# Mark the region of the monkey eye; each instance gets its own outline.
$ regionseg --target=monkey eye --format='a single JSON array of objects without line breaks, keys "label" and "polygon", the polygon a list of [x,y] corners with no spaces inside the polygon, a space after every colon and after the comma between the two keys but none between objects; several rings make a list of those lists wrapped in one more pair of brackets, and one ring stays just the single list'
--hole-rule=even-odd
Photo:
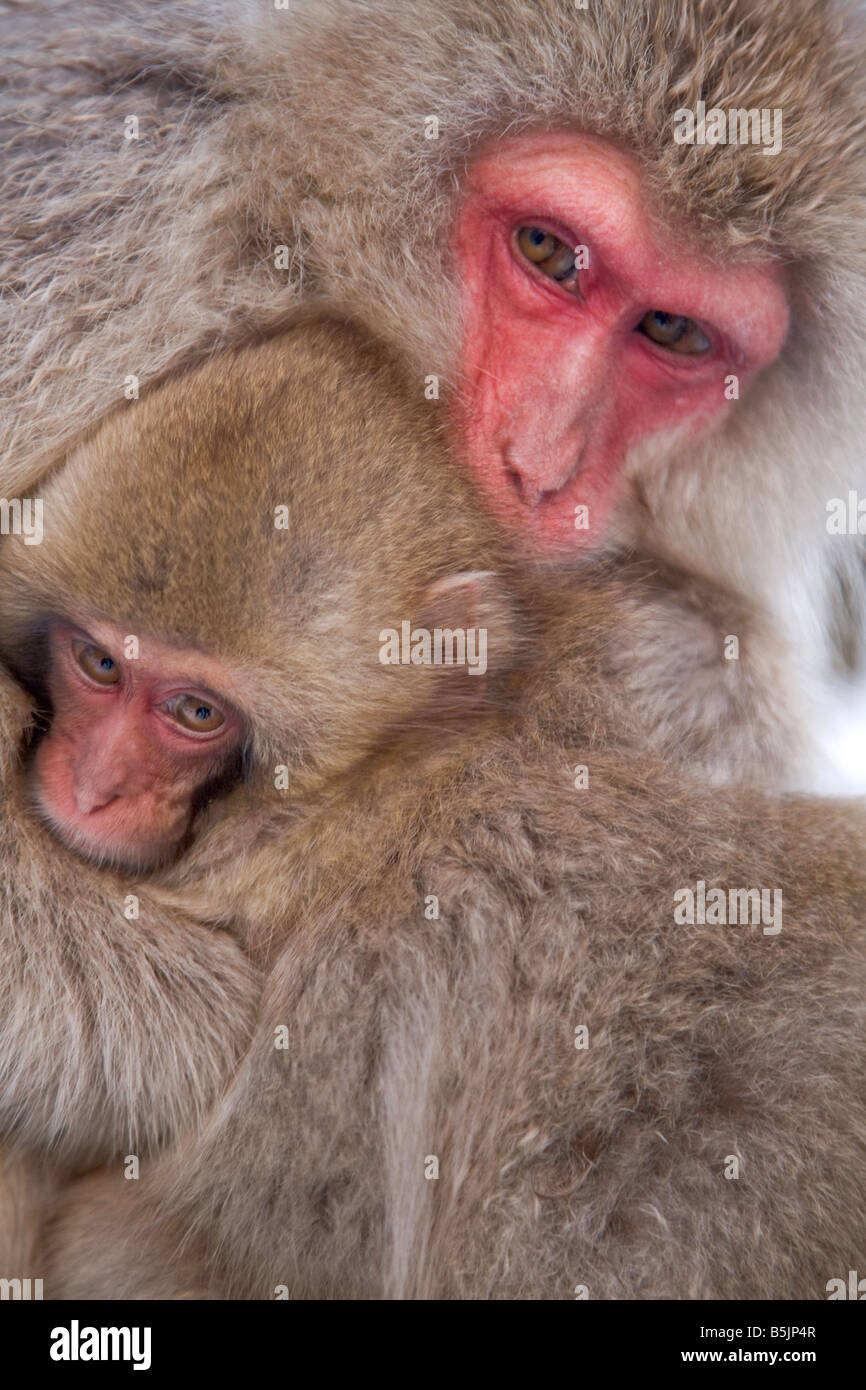
[{"label": "monkey eye", "polygon": [[197,733],[210,733],[221,727],[226,722],[223,713],[214,705],[199,697],[187,694],[172,697],[166,704],[166,709],[172,719],[186,731]]},{"label": "monkey eye", "polygon": [[120,671],[114,659],[103,649],[81,640],[73,640],[71,645],[75,659],[79,667],[88,678],[97,683],[104,686],[116,685],[120,679]]},{"label": "monkey eye", "polygon": [[577,277],[574,251],[561,239],[540,227],[529,225],[517,228],[514,238],[515,244],[523,257],[538,267],[546,276],[567,287],[576,287]]},{"label": "monkey eye", "polygon": [[659,311],[649,311],[641,321],[637,329],[652,341],[675,352],[686,355],[702,355],[711,349],[711,343],[696,322],[688,318]]}]

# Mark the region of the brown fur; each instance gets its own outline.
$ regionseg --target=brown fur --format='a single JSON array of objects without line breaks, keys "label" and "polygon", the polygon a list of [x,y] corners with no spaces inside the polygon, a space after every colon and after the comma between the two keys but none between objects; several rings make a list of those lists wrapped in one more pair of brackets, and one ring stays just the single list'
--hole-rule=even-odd
[{"label": "brown fur", "polygon": [[[634,562],[615,566],[618,581],[617,620],[607,638],[603,671],[608,688],[616,689],[646,747],[654,750],[668,763],[710,783],[796,788],[809,753],[795,693],[790,690],[785,653],[770,620],[759,606],[746,604],[740,595],[659,562]],[[575,673],[568,661],[559,660],[555,679],[562,688],[563,703],[567,700],[566,686]],[[729,660],[725,650],[732,636],[737,640],[737,657]]]},{"label": "brown fur", "polygon": [[[189,852],[152,892],[209,920],[226,920],[272,965],[254,1043],[204,1132],[137,1184],[91,1178],[60,1208],[44,1249],[48,1296],[269,1296],[282,1284],[296,1297],[570,1297],[580,1283],[595,1297],[823,1297],[827,1280],[863,1262],[866,1089],[862,1042],[866,972],[862,806],[706,790],[644,754],[606,673],[619,589],[603,577],[543,584],[547,618],[537,616],[534,580],[514,574],[426,430],[418,430],[414,399],[377,346],[328,325],[306,328],[166,387],[135,414],[109,424],[46,491],[46,512],[66,531],[29,554],[19,545],[2,583],[6,609],[36,607],[79,581],[100,611],[119,600],[111,563],[120,536],[136,536],[138,625],[227,652],[235,639],[246,643],[263,771],[281,750],[296,774],[282,795],[252,772],[242,846],[231,799],[206,817]],[[469,722],[436,719],[457,672],[381,667],[375,657],[379,629],[409,618],[445,575],[499,566],[486,583],[497,663]],[[673,893],[696,882],[783,890],[784,926],[777,938],[754,926],[676,926]],[[272,503],[289,503],[291,530],[273,531]],[[177,535],[172,590],[156,582]],[[113,482],[92,485],[101,456],[113,460]],[[574,789],[575,764],[589,765],[590,788]],[[439,1179],[424,1180],[426,1155],[439,1156]],[[574,1049],[576,1025],[590,1027],[589,1049]],[[564,656],[571,670],[561,685],[548,676]],[[730,1154],[742,1164],[736,1181],[723,1175]],[[439,897],[439,918],[424,916],[428,894]],[[288,1028],[288,1050],[273,1046],[278,1026]]]},{"label": "brown fur", "polygon": [[[406,835],[406,819],[358,826],[353,846],[340,845],[341,891],[325,854],[317,902],[305,892],[295,936],[271,977],[256,1042],[203,1142],[155,1177],[157,1201],[115,1179],[105,1212],[98,1182],[73,1198],[54,1232],[46,1269],[51,1296],[169,1296],[180,1253],[210,1291],[265,1299],[286,1284],[292,1297],[567,1297],[583,1282],[593,1297],[821,1298],[828,1280],[862,1263],[866,1116],[862,1049],[864,950],[862,919],[862,814],[795,801],[780,808],[710,803],[639,770],[591,759],[595,787],[585,809],[567,789],[566,758],[534,761],[485,745],[458,777],[411,781],[417,813],[411,851],[384,862]],[[787,915],[781,941],[764,938],[753,928],[681,928],[671,922],[673,889],[702,875],[721,884],[774,883],[784,891]],[[314,874],[305,837],[303,859],[280,858],[280,873]],[[144,1254],[166,1202],[172,1216],[153,1255]],[[424,920],[427,891],[440,894],[440,921]],[[590,1026],[590,1050],[574,1051],[574,1027]],[[727,1182],[723,1169],[732,1153],[742,1164],[739,1179]],[[439,1181],[424,1181],[425,1158],[440,1160]],[[274,1028],[288,1026],[288,1051],[274,1050]],[[136,1252],[123,1269],[123,1240]]]}]

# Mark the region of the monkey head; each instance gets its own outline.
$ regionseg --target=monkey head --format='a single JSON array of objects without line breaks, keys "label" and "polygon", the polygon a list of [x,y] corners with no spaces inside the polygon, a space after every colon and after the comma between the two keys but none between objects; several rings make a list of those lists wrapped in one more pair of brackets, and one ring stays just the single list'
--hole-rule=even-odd
[{"label": "monkey head", "polygon": [[[286,288],[330,298],[396,345],[420,384],[434,376],[458,455],[481,484],[488,504],[530,551],[559,560],[619,543],[702,573],[738,579],[749,594],[783,568],[796,574],[806,545],[824,548],[827,489],[860,476],[864,345],[860,306],[866,281],[863,23],[853,6],[804,0],[700,0],[625,0],[579,8],[570,0],[491,4],[486,0],[431,0],[429,25],[401,0],[361,7],[336,0],[303,12],[287,36],[274,16],[263,19],[269,50],[259,49],[276,101],[243,129],[256,150],[250,180],[264,227],[292,227],[298,246]],[[679,116],[723,111],[725,131],[681,142]],[[282,150],[281,178],[262,177],[276,148]],[[319,73],[325,96],[311,101],[308,73]],[[765,115],[780,128],[777,143],[763,140]]]},{"label": "monkey head", "polygon": [[140,641],[108,621],[94,620],[85,626],[55,615],[45,624],[43,656],[51,725],[33,750],[32,789],[40,812],[66,844],[91,858],[145,869],[170,856],[185,837],[197,806],[236,774],[244,729],[244,720],[225,694],[233,688],[227,666],[199,651],[181,651],[147,634]]},{"label": "monkey head", "polygon": [[[153,392],[110,420],[67,461],[45,492],[46,533],[40,546],[25,546],[12,536],[0,559],[0,649],[10,667],[46,707],[46,728],[32,752],[29,768],[35,805],[67,845],[92,858],[142,869],[160,865],[187,845],[201,813],[239,780],[271,800],[280,775],[289,793],[344,771],[402,729],[430,726],[435,716],[477,706],[512,639],[504,556],[460,476],[447,470],[435,437],[406,402],[395,367],[378,346],[362,345],[344,325],[319,324],[223,358]],[[465,634],[454,667],[439,665],[430,642],[434,633]]]},{"label": "monkey head", "polygon": [[779,354],[788,327],[788,308],[781,273],[773,263],[724,265],[697,255],[653,225],[637,162],[599,138],[561,133],[548,135],[542,148],[532,135],[500,143],[470,168],[456,235],[457,257],[465,303],[465,331],[458,413],[464,458],[482,484],[492,510],[541,552],[569,551],[604,527],[620,489],[620,472],[631,449],[661,435],[683,441],[729,409],[726,381],[735,377],[742,388]]}]

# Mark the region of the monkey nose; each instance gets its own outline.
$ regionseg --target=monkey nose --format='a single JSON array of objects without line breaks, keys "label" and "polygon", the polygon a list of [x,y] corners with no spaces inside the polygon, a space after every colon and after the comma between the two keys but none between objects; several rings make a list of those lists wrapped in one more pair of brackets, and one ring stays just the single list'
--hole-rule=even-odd
[{"label": "monkey nose", "polygon": [[101,776],[86,773],[74,776],[74,792],[76,803],[80,812],[86,815],[101,809],[119,797],[126,777],[125,769],[115,768],[109,771],[107,775]]},{"label": "monkey nose", "polygon": [[76,789],[76,801],[79,811],[83,814],[89,814],[104,807],[117,798],[117,793],[113,791],[99,791],[93,788]]},{"label": "monkey nose", "polygon": [[519,499],[524,505],[530,508],[536,508],[549,499],[559,491],[559,487],[544,489],[540,488],[522,476],[518,469],[506,465],[506,478]]},{"label": "monkey nose", "polygon": [[580,466],[582,447],[572,454],[567,461],[558,461],[546,466],[526,465],[506,448],[504,455],[504,467],[506,480],[522,504],[529,508],[537,508],[555,497],[565,489],[575,476]]}]

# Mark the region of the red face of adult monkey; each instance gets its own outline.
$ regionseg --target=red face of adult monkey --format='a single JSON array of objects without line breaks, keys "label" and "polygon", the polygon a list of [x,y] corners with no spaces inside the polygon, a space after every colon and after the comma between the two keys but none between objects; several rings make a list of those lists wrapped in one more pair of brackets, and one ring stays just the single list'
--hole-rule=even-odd
[{"label": "red face of adult monkey", "polygon": [[[464,455],[484,487],[492,509],[540,551],[569,550],[603,529],[622,489],[621,468],[632,447],[659,434],[684,436],[698,432],[728,408],[724,380],[733,373],[743,385],[778,355],[787,328],[788,308],[781,276],[774,265],[724,265],[695,254],[654,228],[638,165],[629,156],[592,137],[553,133],[543,140],[528,136],[498,145],[470,169],[456,235],[457,259],[466,307],[458,417]],[[587,507],[591,527],[576,525],[577,507]]]}]

